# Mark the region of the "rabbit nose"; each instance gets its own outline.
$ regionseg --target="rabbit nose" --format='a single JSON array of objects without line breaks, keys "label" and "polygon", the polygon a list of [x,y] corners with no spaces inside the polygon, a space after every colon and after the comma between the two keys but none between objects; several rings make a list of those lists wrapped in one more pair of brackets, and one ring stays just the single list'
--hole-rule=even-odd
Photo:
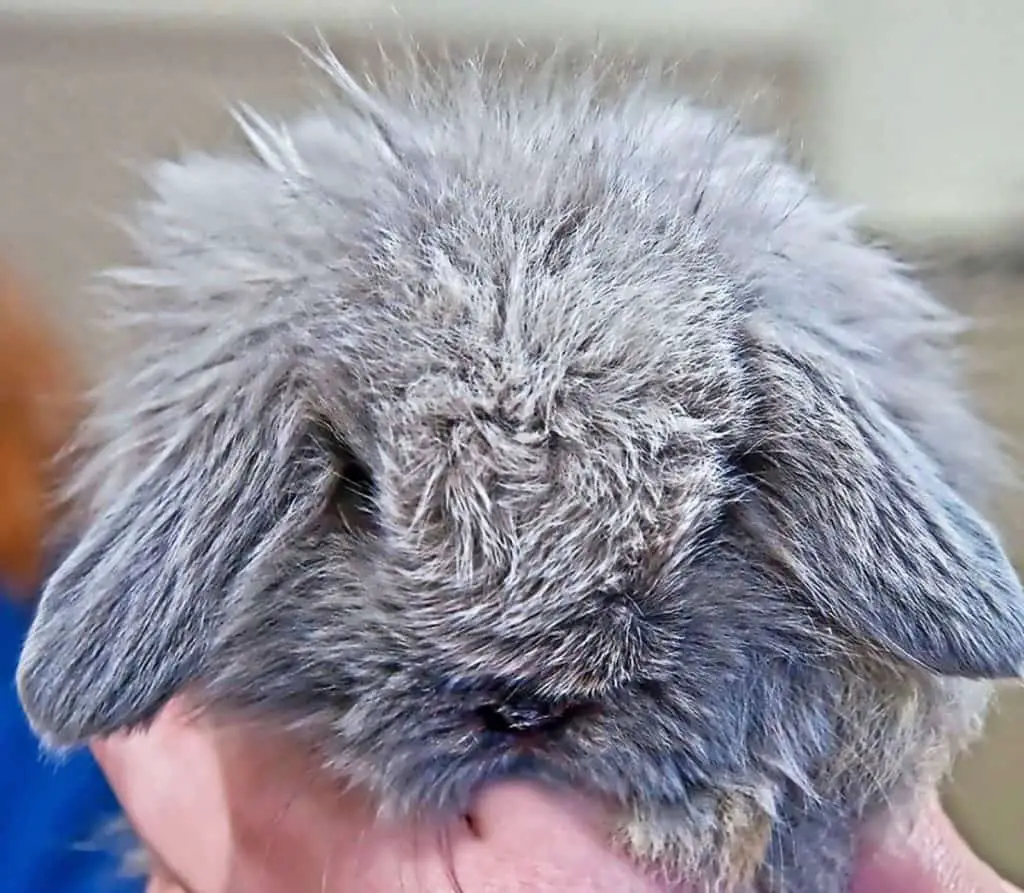
[{"label": "rabbit nose", "polygon": [[568,703],[555,703],[534,699],[521,699],[517,698],[483,704],[474,711],[485,731],[498,734],[516,736],[532,736],[540,734],[551,734],[561,730],[584,711],[585,705]]}]

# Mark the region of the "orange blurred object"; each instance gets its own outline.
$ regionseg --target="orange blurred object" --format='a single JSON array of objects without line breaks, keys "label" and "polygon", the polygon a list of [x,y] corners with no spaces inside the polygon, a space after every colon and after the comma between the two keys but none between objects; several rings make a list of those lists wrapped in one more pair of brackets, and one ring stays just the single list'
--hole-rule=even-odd
[{"label": "orange blurred object", "polygon": [[43,572],[44,541],[55,520],[56,504],[54,497],[58,456],[72,432],[80,406],[81,380],[70,350],[47,319],[35,295],[8,269],[0,268],[0,579],[27,598],[40,583]]}]

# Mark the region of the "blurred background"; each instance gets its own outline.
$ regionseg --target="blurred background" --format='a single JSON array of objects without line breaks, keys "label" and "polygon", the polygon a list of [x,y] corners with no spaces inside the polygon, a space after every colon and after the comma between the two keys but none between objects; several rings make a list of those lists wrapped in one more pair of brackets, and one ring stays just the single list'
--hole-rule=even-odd
[{"label": "blurred background", "polygon": [[[864,224],[921,266],[936,290],[979,319],[973,353],[977,392],[1018,456],[1024,458],[1024,105],[1024,2],[1014,0],[412,0],[0,0],[0,255],[42,288],[89,359],[113,360],[86,332],[92,308],[85,283],[92,270],[119,259],[126,246],[111,218],[125,210],[139,186],[136,164],[190,146],[212,147],[234,137],[225,105],[242,99],[274,111],[311,97],[315,82],[284,34],[305,38],[316,24],[350,65],[372,64],[375,48],[411,31],[428,53],[440,47],[511,46],[511,57],[600,36],[609,55],[653,56],[677,64],[680,85],[710,102],[737,105],[753,126],[783,133],[833,196],[864,206]],[[947,794],[950,810],[977,850],[1017,883],[1024,884],[1024,696],[1013,690],[1004,696],[985,740],[963,761]],[[1017,562],[1024,561],[1024,493],[1007,493],[999,511]]]}]

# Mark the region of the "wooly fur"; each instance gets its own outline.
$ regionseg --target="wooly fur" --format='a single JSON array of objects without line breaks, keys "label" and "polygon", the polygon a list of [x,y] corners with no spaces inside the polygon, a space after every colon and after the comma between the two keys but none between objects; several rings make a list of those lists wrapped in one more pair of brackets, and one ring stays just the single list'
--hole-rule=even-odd
[{"label": "wooly fur", "polygon": [[370,788],[385,813],[440,824],[464,811],[482,784],[513,775],[580,789],[617,811],[617,842],[638,858],[697,885],[824,893],[845,888],[855,831],[931,787],[980,719],[993,678],[1018,676],[1024,665],[1024,597],[997,537],[977,512],[1000,458],[962,393],[954,343],[960,325],[882,252],[859,242],[845,213],[822,200],[771,143],[742,134],[730,118],[694,106],[648,75],[606,90],[600,77],[540,66],[520,74],[467,61],[363,86],[327,55],[321,58],[338,91],[315,112],[285,125],[240,112],[251,154],[192,154],[152,170],[152,195],[132,221],[139,264],[115,271],[116,317],[136,346],[102,381],[79,439],[74,546],[48,584],[19,672],[20,692],[37,731],[55,748],[145,723],[183,687],[217,715],[271,721],[316,744],[336,777]]}]

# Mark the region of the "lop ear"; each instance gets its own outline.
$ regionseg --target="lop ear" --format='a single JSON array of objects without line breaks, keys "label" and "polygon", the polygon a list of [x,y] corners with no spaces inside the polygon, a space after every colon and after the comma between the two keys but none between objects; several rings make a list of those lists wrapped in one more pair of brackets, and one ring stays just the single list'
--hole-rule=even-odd
[{"label": "lop ear", "polygon": [[[65,747],[148,722],[170,698],[201,674],[209,643],[227,610],[239,578],[260,561],[281,525],[289,522],[289,509],[303,492],[296,483],[293,451],[300,410],[290,417],[273,398],[291,399],[267,372],[247,375],[244,398],[239,385],[224,392],[231,405],[215,405],[216,398],[197,389],[195,400],[111,419],[104,439],[78,473],[77,484],[90,492],[77,542],[46,584],[20,661],[17,680],[22,703],[35,730],[50,747]],[[266,413],[262,426],[243,411],[248,399]]]},{"label": "lop ear", "polygon": [[[111,331],[128,349],[100,382],[75,446],[84,458],[71,472],[72,549],[46,585],[18,669],[18,687],[28,716],[41,737],[52,746],[67,746],[147,721],[186,684],[200,675],[209,645],[240,574],[257,559],[304,491],[291,476],[302,412],[291,345],[309,268],[298,245],[308,238],[308,226],[290,230],[303,217],[299,173],[288,167],[294,155],[273,154],[264,142],[254,143],[258,158],[194,155],[156,165],[147,177],[153,194],[138,206],[128,225],[137,260],[133,266],[108,272],[105,306]],[[277,140],[282,153],[291,146],[283,137]]]},{"label": "lop ear", "polygon": [[983,678],[1005,678],[1024,675],[1024,598],[1019,581],[993,530],[947,483],[940,467],[894,420],[886,410],[850,373],[776,345],[759,348],[759,388],[764,440],[755,474],[760,484],[759,496],[742,512],[749,532],[775,567],[781,567],[820,618],[875,648],[941,675]]},{"label": "lop ear", "polygon": [[22,704],[35,731],[50,748],[83,744],[87,739],[145,723],[197,672],[209,634],[209,612],[202,604],[205,593],[189,591],[197,581],[179,565],[186,556],[179,550],[186,509],[171,496],[175,475],[162,482],[153,474],[100,512],[46,584],[20,660],[17,682]]}]

